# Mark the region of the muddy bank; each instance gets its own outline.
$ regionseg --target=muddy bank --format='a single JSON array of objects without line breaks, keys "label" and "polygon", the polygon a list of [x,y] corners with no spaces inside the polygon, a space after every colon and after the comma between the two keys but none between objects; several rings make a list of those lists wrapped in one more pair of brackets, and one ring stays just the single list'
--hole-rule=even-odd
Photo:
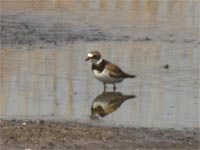
[{"label": "muddy bank", "polygon": [[191,34],[186,33],[180,34],[169,33],[169,34],[164,31],[158,29],[144,28],[131,28],[133,27],[126,28],[119,26],[113,29],[112,27],[104,28],[91,24],[84,24],[83,26],[67,24],[63,23],[53,23],[47,27],[45,23],[36,22],[38,20],[34,17],[33,19],[36,19],[36,21],[32,22],[25,20],[18,19],[17,15],[12,16],[12,19],[8,19],[11,17],[6,15],[1,17],[0,25],[1,31],[1,42],[2,46],[21,45],[27,45],[31,46],[34,44],[52,44],[52,45],[73,43],[78,41],[87,42],[105,41],[116,42],[124,42],[128,41],[137,42],[146,42],[157,41],[171,44],[172,43],[188,44],[199,45],[199,41],[197,40],[198,35]]},{"label": "muddy bank", "polygon": [[[71,6],[71,12],[67,3],[64,7],[49,8],[44,7],[53,5],[47,0],[44,6],[40,8],[41,3],[36,3],[32,1],[27,2],[27,6],[23,7],[24,2],[6,2],[2,2],[2,3],[2,10],[0,14],[1,18],[0,22],[1,34],[1,42],[2,46],[19,45],[27,45],[31,46],[37,44],[51,44],[55,45],[60,44],[67,44],[79,41],[86,42],[102,41],[113,42],[124,42],[128,41],[135,42],[162,42],[170,44],[176,43],[183,44],[189,44],[199,46],[199,28],[198,21],[194,22],[194,26],[190,25],[190,19],[186,20],[180,19],[186,17],[198,20],[198,17],[194,15],[196,7],[190,11],[191,8],[182,11],[188,11],[189,16],[181,16],[185,13],[176,14],[176,8],[173,8],[175,14],[170,14],[170,12],[161,12],[162,8],[156,13],[146,12],[145,16],[145,7],[141,12],[137,9],[130,10],[124,6],[126,11],[113,10],[111,9],[105,10],[100,8],[98,9],[94,9],[88,6],[88,7],[79,8],[78,4]],[[168,16],[177,16],[177,20]],[[20,5],[20,9],[15,7],[16,5]],[[137,15],[131,14],[137,11]],[[137,3],[133,5],[140,7]],[[168,5],[164,5],[161,7],[168,7]],[[157,7],[157,4],[151,3]],[[184,4],[180,3],[178,6]],[[193,3],[197,5],[200,3]],[[38,9],[34,9],[35,6]],[[152,11],[156,8],[152,8]],[[165,4],[160,2],[158,3]],[[160,16],[156,14],[160,14]]]},{"label": "muddy bank", "polygon": [[30,150],[38,149],[36,150],[45,149],[86,149],[90,150],[97,149],[198,149],[200,143],[199,138],[199,129],[187,130],[189,129],[182,130],[166,129],[144,128],[130,128],[116,127],[96,126],[92,126],[87,124],[83,124],[66,122],[61,122],[38,120],[34,121],[20,120],[10,120],[12,121],[1,120],[0,124],[1,148],[3,150],[9,149],[11,150],[32,149]]}]

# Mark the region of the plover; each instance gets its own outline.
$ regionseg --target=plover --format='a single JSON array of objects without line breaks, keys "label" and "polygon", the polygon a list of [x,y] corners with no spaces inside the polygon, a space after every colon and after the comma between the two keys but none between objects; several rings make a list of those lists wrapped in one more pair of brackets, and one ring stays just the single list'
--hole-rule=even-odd
[{"label": "plover", "polygon": [[137,76],[135,75],[131,75],[126,73],[116,65],[104,59],[102,59],[101,54],[97,51],[91,51],[93,52],[89,52],[87,56],[86,61],[91,60],[92,64],[92,71],[95,78],[103,83],[104,87],[104,92],[106,89],[106,84],[113,84],[113,88],[114,92],[116,89],[116,85],[114,84],[122,82],[124,79],[129,78],[133,78]]}]

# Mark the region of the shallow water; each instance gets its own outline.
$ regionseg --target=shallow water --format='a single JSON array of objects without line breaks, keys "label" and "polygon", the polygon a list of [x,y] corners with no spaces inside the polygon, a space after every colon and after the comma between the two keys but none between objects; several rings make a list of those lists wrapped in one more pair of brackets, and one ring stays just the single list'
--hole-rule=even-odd
[{"label": "shallow water", "polygon": [[[95,122],[113,125],[152,127],[170,127],[179,128],[186,127],[193,128],[199,126],[200,87],[199,83],[200,71],[200,43],[199,39],[200,23],[199,10],[200,5],[198,1],[165,1],[134,0],[86,1],[53,0],[41,1],[23,1],[19,2],[1,1],[3,8],[1,15],[4,21],[2,24],[6,27],[14,21],[19,23],[24,22],[34,27],[40,33],[45,33],[52,42],[35,38],[31,38],[31,43],[27,42],[21,43],[11,39],[15,34],[10,35],[5,32],[0,53],[0,117],[38,117],[84,121],[91,123]],[[117,85],[117,92],[126,95],[133,95],[137,97],[125,101],[115,110],[106,116],[97,120],[90,117],[93,101],[101,95],[103,90],[103,85],[92,76],[90,63],[84,61],[89,51],[98,49],[105,58],[119,65],[125,71],[132,74],[136,74],[138,78],[124,80],[124,82]],[[64,40],[67,33],[60,37],[60,33],[65,33],[67,26],[70,30],[70,35],[76,35],[72,41]],[[95,28],[103,34],[101,36],[92,34]],[[23,34],[17,38],[29,39],[30,37]],[[162,66],[169,64],[168,70]],[[84,36],[81,39],[77,38],[80,34]],[[58,30],[49,30],[46,33],[46,28]],[[51,36],[51,33],[57,33],[56,36]],[[112,91],[112,87],[109,86],[108,91]],[[19,15],[26,12],[26,16]],[[21,33],[21,28],[17,30]]]}]

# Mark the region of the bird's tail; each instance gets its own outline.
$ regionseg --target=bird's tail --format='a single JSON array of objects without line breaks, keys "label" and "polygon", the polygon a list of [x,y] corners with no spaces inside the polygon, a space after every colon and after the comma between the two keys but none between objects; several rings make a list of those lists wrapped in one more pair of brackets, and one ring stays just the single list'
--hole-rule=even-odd
[{"label": "bird's tail", "polygon": [[126,77],[129,78],[135,78],[137,76],[135,75],[126,74]]}]

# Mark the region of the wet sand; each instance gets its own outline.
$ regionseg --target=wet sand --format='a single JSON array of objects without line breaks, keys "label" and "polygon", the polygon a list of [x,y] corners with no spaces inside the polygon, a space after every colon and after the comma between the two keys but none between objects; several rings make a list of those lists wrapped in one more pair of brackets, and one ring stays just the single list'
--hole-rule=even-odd
[{"label": "wet sand", "polygon": [[170,150],[168,149],[178,150],[189,149],[194,150],[199,148],[200,144],[199,140],[200,136],[199,135],[200,133],[198,129],[188,130],[187,128],[183,131],[171,129],[164,129],[162,130],[154,128],[127,128],[119,127],[97,126],[93,126],[88,124],[84,124],[68,122],[60,122],[52,121],[36,120],[32,121],[28,120],[12,120],[8,121],[4,120],[1,120],[0,125],[1,150],[8,150],[6,149],[15,150],[29,149],[34,150],[46,150],[53,149],[51,150],[66,149],[75,149],[73,150],[82,149],[92,150],[97,149],[113,149],[120,150],[124,149],[128,150],[137,149],[142,150],[149,149]]}]

